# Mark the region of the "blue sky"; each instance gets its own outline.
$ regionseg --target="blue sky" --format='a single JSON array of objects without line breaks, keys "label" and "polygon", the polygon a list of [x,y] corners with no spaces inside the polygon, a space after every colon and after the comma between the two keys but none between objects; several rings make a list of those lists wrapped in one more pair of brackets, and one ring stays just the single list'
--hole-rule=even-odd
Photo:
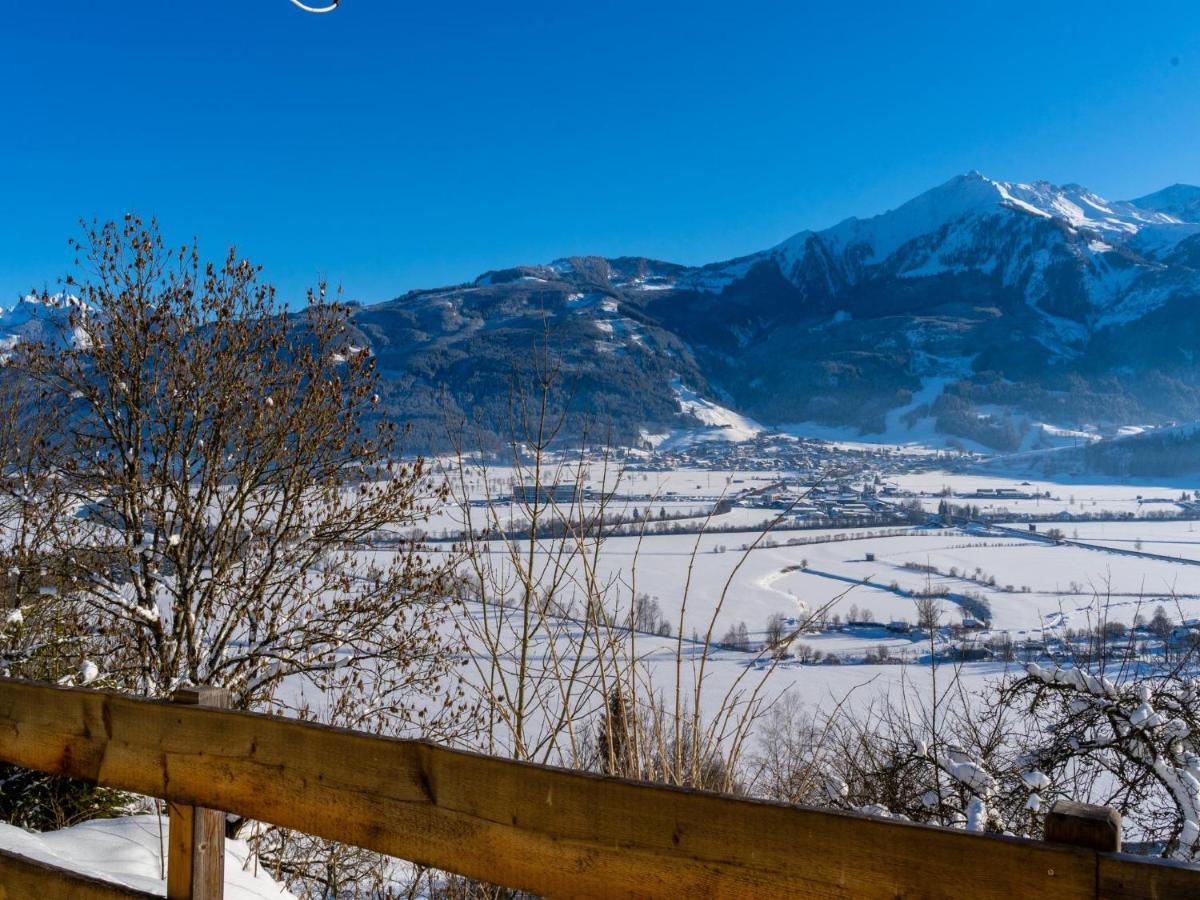
[{"label": "blue sky", "polygon": [[1137,196],[1176,181],[1200,183],[1200,8],[1193,2],[994,3],[608,2],[345,0],[333,15],[306,16],[285,0],[0,0],[0,78],[5,87],[0,155],[0,306],[32,287],[51,286],[72,261],[66,245],[81,217],[112,218],[130,210],[158,216],[169,238],[197,236],[211,256],[233,242],[292,298],[321,273],[364,303],[390,298],[408,289],[468,280],[489,268],[579,253],[644,254],[692,264],[726,258],[766,247],[797,231],[883,210],[972,167],[1000,179],[1078,181],[1113,199]]}]

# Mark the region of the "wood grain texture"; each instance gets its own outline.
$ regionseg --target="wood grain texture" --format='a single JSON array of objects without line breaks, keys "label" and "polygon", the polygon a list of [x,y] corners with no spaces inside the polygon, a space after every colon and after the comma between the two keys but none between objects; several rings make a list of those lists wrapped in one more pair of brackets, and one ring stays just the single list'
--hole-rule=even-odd
[{"label": "wood grain texture", "polygon": [[63,869],[7,851],[0,850],[0,900],[82,900],[161,900],[157,895],[128,888]]},{"label": "wood grain texture", "polygon": [[1161,861],[1148,868],[1140,857],[1126,854],[1099,854],[1097,896],[1109,900],[1196,900],[1200,895],[1200,874],[1195,866],[1175,862]]},{"label": "wood grain texture", "polygon": [[187,804],[167,803],[168,828],[167,833],[167,857],[168,855],[166,897],[170,900],[191,900],[194,864],[193,843],[194,813],[197,808]]},{"label": "wood grain texture", "polygon": [[1112,808],[1084,804],[1059,798],[1044,819],[1044,837],[1046,841],[1082,847],[1105,852],[1118,852],[1121,848],[1121,819],[1119,814]]},{"label": "wood grain texture", "polygon": [[[167,900],[219,900],[223,895],[225,855],[224,813],[218,810],[172,802],[168,806],[168,845]],[[171,702],[180,705],[228,709],[230,705],[230,693],[222,688],[201,686],[177,689],[172,695]]]},{"label": "wood grain texture", "polygon": [[[417,741],[396,740],[259,715],[136,700],[102,692],[2,680],[0,687],[0,757],[15,764],[78,777],[177,802],[216,808],[549,897],[684,897],[937,898],[1096,897],[1100,854],[1082,849],[964,832],[643,784],[482,756]],[[1200,873],[1191,868],[1178,877],[1200,892]],[[1145,870],[1148,884],[1157,864],[1138,861],[1130,871]]]}]

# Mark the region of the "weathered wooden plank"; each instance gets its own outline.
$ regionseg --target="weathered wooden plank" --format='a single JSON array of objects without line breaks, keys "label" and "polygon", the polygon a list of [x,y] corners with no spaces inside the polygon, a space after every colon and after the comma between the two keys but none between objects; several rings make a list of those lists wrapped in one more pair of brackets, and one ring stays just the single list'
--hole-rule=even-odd
[{"label": "weathered wooden plank", "polygon": [[167,803],[168,828],[167,833],[167,900],[187,900],[191,897],[194,868],[194,832],[196,807],[186,804]]},{"label": "weathered wooden plank", "polygon": [[168,803],[168,841],[167,900],[219,900],[223,897],[225,817],[222,811],[184,804]]},{"label": "weathered wooden plank", "polygon": [[1146,865],[1144,858],[1124,853],[1098,854],[1098,896],[1107,900],[1194,900],[1200,896],[1200,867],[1169,861],[1158,861],[1153,865]]},{"label": "weathered wooden plank", "polygon": [[162,900],[157,895],[132,889],[61,868],[8,851],[0,850],[0,900],[28,900],[33,897],[42,900]]},{"label": "weathered wooden plank", "polygon": [[[168,836],[167,900],[220,900],[223,895],[225,853],[224,848],[224,830],[225,816],[222,811],[172,802],[168,804]],[[226,709],[231,705],[228,690],[205,686],[178,689],[170,698],[174,704]]]},{"label": "weathered wooden plank", "polygon": [[1004,899],[1048,893],[1058,898],[1096,897],[1097,853],[1033,841],[995,837],[630,782],[482,756],[415,741],[403,741],[263,716],[136,700],[106,693],[0,681],[0,758],[20,765],[94,780],[118,788],[224,810],[489,881],[552,896],[749,897],[767,894],[827,898],[963,897]]},{"label": "weathered wooden plank", "polygon": [[1115,852],[1121,850],[1121,817],[1113,808],[1083,804],[1068,800],[1061,799],[1056,801],[1045,818],[1044,837],[1046,841],[1087,848],[1104,852]]}]

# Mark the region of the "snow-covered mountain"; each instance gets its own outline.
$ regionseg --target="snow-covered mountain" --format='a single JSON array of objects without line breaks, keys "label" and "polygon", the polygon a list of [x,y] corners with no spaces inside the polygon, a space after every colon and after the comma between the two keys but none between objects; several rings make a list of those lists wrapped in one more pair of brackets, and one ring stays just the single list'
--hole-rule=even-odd
[{"label": "snow-covered mountain", "polygon": [[80,346],[87,340],[84,332],[72,325],[72,312],[87,315],[86,305],[78,297],[63,294],[41,295],[30,294],[23,298],[11,308],[0,307],[0,364],[4,363],[18,344],[24,341],[45,343],[54,345],[66,342],[74,346]]},{"label": "snow-covered mountain", "polygon": [[450,407],[455,413],[499,415],[507,403],[512,359],[524,359],[548,331],[581,415],[609,422],[622,441],[698,423],[695,404],[680,401],[680,389],[765,427],[897,437],[907,433],[1002,449],[1053,444],[1055,436],[1200,417],[1200,188],[1178,185],[1133,201],[1110,201],[1081,186],[997,181],[976,172],[958,176],[888,212],[794,235],[773,247],[736,259],[692,268],[649,259],[581,257],[487,273],[471,284],[415,293],[361,310],[359,324],[405,388],[395,399],[395,415],[431,419]]},{"label": "snow-covered mountain", "polygon": [[1200,189],[1177,186],[1150,196],[1147,207],[1132,201],[1110,202],[1078,185],[1000,182],[974,172],[955,178],[886,213],[867,219],[850,218],[822,232],[803,231],[762,253],[686,273],[678,284],[700,291],[724,291],[756,266],[771,265],[812,304],[824,302],[862,285],[886,279],[920,280],[934,276],[969,274],[993,276],[999,288],[1019,290],[1030,307],[1048,316],[1048,338],[1069,319],[1068,332],[1079,338],[1087,330],[1161,306],[1178,286],[1156,278],[1140,278],[1160,272],[1180,243],[1200,232]]},{"label": "snow-covered mountain", "polygon": [[[510,432],[514,390],[550,357],[570,411],[562,432],[632,444],[677,438],[683,428],[703,429],[707,438],[735,438],[764,429],[889,440],[958,441],[968,446],[1028,450],[1132,427],[1200,419],[1200,187],[1177,185],[1132,201],[1110,201],[1081,186],[998,181],[973,171],[950,180],[883,214],[801,232],[761,252],[700,267],[643,258],[574,257],[485,273],[470,283],[413,293],[356,311],[356,324],[386,378],[384,413],[415,425],[414,446],[445,444],[447,421],[465,423],[477,434]],[[15,340],[34,338],[71,309],[71,299],[33,299],[0,316],[0,354]]]},{"label": "snow-covered mountain", "polygon": [[992,446],[1011,447],[1052,434],[1025,423],[1077,428],[1192,417],[1197,413],[1195,348],[1200,326],[1200,212],[1188,204],[1200,189],[1177,186],[1143,201],[1109,201],[1078,185],[1001,182],[974,172],[957,177],[889,212],[867,219],[850,219],[823,231],[804,231],[759,254],[679,273],[674,284],[680,295],[657,294],[645,304],[648,312],[689,343],[708,379],[723,388],[735,407],[765,423],[803,422],[856,426],[871,434],[888,429],[888,415],[902,412],[910,429],[925,419],[941,434],[956,434]]},{"label": "snow-covered mountain", "polygon": [[1130,202],[1134,206],[1167,214],[1181,221],[1190,222],[1200,221],[1200,187],[1178,183]]}]

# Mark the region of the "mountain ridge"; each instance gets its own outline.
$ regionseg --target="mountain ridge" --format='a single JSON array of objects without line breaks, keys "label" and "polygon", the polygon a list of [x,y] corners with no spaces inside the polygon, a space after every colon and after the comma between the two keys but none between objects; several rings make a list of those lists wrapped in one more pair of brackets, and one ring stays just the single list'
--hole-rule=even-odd
[{"label": "mountain ridge", "polygon": [[[553,358],[568,412],[562,436],[575,440],[586,434],[632,445],[679,430],[742,433],[703,422],[694,398],[730,410],[718,421],[753,421],[764,427],[894,437],[902,432],[1004,452],[1053,444],[1057,433],[1115,432],[1121,428],[1200,419],[1200,371],[1194,350],[1200,342],[1200,188],[1177,184],[1133,201],[1109,201],[1079,185],[999,181],[973,171],[953,178],[886,212],[795,234],[762,251],[697,267],[642,257],[574,256],[485,272],[465,284],[422,290],[355,310],[356,335],[374,351],[386,380],[384,413],[415,425],[414,442],[421,447],[445,446],[449,419],[498,441],[511,427],[512,391],[531,381],[530,367],[543,354]],[[0,342],[17,338],[0,313]]]}]

